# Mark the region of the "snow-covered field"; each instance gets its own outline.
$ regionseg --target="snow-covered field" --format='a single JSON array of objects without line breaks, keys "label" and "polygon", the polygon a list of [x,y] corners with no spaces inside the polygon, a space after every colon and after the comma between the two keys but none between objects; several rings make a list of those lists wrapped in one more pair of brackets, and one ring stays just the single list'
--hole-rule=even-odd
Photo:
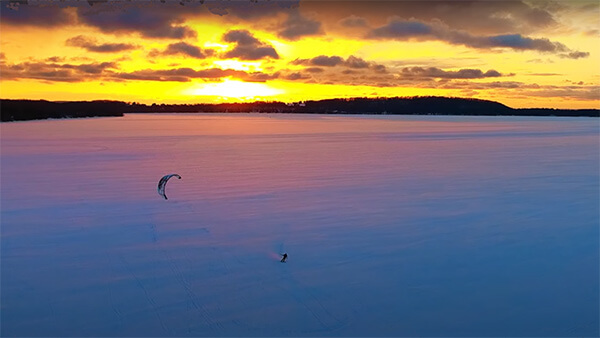
[{"label": "snow-covered field", "polygon": [[[556,118],[404,116],[218,115],[138,115],[124,117],[3,123],[1,129],[1,336],[599,336],[599,120],[588,118]],[[166,201],[156,191],[157,181],[168,172],[183,176],[168,183]],[[279,263],[279,253],[288,252],[288,263]]]}]

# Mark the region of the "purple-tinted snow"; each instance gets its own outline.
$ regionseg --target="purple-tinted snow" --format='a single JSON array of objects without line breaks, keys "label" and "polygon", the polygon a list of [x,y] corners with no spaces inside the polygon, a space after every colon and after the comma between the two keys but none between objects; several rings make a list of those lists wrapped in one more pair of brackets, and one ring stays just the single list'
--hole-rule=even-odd
[{"label": "purple-tinted snow", "polygon": [[[1,336],[599,336],[599,130],[598,119],[574,118],[351,116],[220,114],[192,115],[137,115],[114,118],[1,123]],[[156,184],[163,175],[173,173],[183,176],[167,184],[168,201],[157,195]],[[290,255],[286,264],[278,262],[283,251]]]}]

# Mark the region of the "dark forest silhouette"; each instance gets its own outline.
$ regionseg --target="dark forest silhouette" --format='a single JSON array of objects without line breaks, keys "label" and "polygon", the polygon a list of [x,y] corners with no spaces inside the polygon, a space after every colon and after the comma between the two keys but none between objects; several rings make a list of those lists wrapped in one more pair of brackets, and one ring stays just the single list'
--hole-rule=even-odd
[{"label": "dark forest silhouette", "polygon": [[197,113],[214,112],[237,113],[248,112],[271,113],[359,114],[432,115],[510,116],[579,116],[600,117],[600,109],[581,109],[575,110],[543,108],[535,108],[515,109],[494,101],[475,99],[440,97],[425,97],[363,98],[337,99],[330,99],[315,101],[307,101],[290,104],[275,102],[224,103],[216,104],[151,104],[129,103],[117,101],[106,101],[53,102],[42,100],[0,100],[1,121],[12,121],[57,118],[71,118],[105,116],[122,116],[126,113],[177,113]]}]

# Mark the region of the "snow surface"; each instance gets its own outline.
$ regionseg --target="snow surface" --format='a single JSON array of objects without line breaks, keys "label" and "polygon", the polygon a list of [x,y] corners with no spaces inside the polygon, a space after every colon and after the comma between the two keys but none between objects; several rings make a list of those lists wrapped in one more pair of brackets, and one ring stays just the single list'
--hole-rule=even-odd
[{"label": "snow surface", "polygon": [[[597,119],[537,117],[345,116],[239,114],[233,115],[133,114],[118,118],[1,123],[1,336],[599,336],[599,125]],[[167,184],[168,201],[157,195],[157,180],[171,172],[183,177]],[[286,264],[278,262],[283,251],[290,255]]]}]

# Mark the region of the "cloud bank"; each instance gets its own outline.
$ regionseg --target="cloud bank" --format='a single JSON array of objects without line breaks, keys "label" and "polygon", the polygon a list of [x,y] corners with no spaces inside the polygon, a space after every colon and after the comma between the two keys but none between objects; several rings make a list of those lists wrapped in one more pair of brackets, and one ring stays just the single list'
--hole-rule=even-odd
[{"label": "cloud bank", "polygon": [[179,42],[170,44],[162,52],[155,49],[151,51],[148,55],[151,57],[167,56],[172,55],[181,55],[199,59],[203,59],[213,55],[215,50],[209,49],[203,50],[196,46],[189,44],[185,42]]},{"label": "cloud bank", "polygon": [[441,24],[429,24],[418,21],[393,18],[385,25],[369,30],[365,37],[369,39],[390,39],[404,41],[412,39],[424,41],[427,40],[436,40],[455,45],[463,45],[468,47],[482,49],[505,48],[521,51],[529,50],[548,53],[555,53],[567,58],[578,58],[585,57],[590,54],[584,52],[572,51],[563,44],[559,42],[553,42],[546,38],[532,38],[524,36],[520,34],[508,34],[488,36],[481,36],[473,35],[465,31],[453,30]]}]

